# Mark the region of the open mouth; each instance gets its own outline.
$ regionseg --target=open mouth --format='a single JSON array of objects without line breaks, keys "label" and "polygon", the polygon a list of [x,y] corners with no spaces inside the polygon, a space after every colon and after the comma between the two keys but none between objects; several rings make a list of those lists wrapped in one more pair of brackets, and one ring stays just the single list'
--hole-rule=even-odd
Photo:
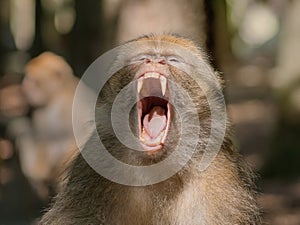
[{"label": "open mouth", "polygon": [[157,72],[147,72],[140,76],[137,80],[138,104],[139,136],[140,142],[142,147],[147,153],[152,154],[162,149],[168,134],[170,123],[171,118],[170,105],[168,95],[167,81],[167,77]]}]

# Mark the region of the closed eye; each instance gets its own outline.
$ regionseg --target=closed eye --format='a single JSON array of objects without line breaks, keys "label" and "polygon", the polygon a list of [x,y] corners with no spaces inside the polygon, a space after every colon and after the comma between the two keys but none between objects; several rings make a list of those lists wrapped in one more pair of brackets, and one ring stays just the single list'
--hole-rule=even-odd
[{"label": "closed eye", "polygon": [[145,56],[141,56],[137,59],[140,61],[143,61],[147,59],[147,57]]},{"label": "closed eye", "polygon": [[168,56],[167,58],[168,62],[174,62],[178,63],[179,62],[183,62],[183,61],[180,57],[174,56]]},{"label": "closed eye", "polygon": [[132,60],[135,62],[141,62],[146,60],[150,58],[151,58],[151,56],[147,54],[142,54],[137,56]]}]

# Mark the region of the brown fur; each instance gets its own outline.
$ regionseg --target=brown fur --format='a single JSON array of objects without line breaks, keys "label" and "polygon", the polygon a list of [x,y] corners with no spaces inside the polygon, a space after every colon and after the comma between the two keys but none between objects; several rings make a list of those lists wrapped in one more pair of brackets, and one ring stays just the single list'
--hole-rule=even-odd
[{"label": "brown fur", "polygon": [[[200,140],[195,153],[189,163],[179,172],[165,181],[152,185],[141,187],[126,186],[109,181],[98,174],[88,165],[81,155],[74,161],[69,173],[68,182],[55,199],[54,203],[50,210],[45,214],[40,223],[41,225],[74,224],[137,225],[231,225],[260,224],[259,212],[253,192],[253,175],[245,165],[233,146],[232,140],[231,129],[228,122],[226,134],[221,150],[215,159],[205,171],[201,172],[197,169],[200,160],[210,132],[210,111],[207,100],[203,92],[187,74],[169,65],[171,77],[179,84],[188,91],[197,108],[200,121],[203,131],[200,135]],[[109,124],[99,125],[98,132],[104,144],[114,156],[127,163],[139,165],[146,165],[156,161],[160,161],[170,153],[178,138],[178,131],[180,124],[174,111],[169,137],[165,146],[165,155],[147,161],[141,152],[137,153],[129,150],[118,142]],[[123,68],[109,80],[101,92],[99,98],[99,107],[105,103],[110,106],[115,96],[122,87],[132,79],[137,68],[133,66]],[[146,36],[133,41],[152,40],[173,43],[192,51],[197,54],[199,60],[203,60],[203,53],[189,40],[169,35],[164,36]],[[97,135],[94,134],[86,145],[84,151],[98,147],[93,144]],[[212,104],[220,104],[216,101]],[[133,118],[131,123],[135,123]]]}]

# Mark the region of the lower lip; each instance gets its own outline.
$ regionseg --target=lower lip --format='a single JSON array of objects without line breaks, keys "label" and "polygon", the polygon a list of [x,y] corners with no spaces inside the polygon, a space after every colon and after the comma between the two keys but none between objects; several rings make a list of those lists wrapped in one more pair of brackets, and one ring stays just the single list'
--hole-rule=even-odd
[{"label": "lower lip", "polygon": [[146,145],[142,143],[141,144],[141,145],[144,150],[147,154],[151,155],[157,152],[162,149],[163,146],[161,144],[156,146],[151,147]]}]

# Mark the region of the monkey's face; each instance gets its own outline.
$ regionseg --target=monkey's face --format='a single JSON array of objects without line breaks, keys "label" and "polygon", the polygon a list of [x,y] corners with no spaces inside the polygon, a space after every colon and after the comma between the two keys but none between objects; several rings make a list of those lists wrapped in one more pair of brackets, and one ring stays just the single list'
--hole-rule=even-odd
[{"label": "monkey's face", "polygon": [[59,92],[63,89],[66,81],[70,81],[72,74],[72,70],[64,60],[60,57],[52,53],[46,52],[33,59],[26,65],[25,72],[25,77],[22,86],[26,97],[30,104],[35,107],[38,107],[47,105],[51,98],[52,98]]},{"label": "monkey's face", "polygon": [[[127,49],[120,51],[123,53],[118,60],[117,64],[121,67],[107,82],[101,91],[98,100],[98,106],[110,105],[110,110],[98,112],[98,133],[105,146],[109,150],[117,157],[127,154],[123,152],[130,152],[129,155],[142,156],[143,158],[158,159],[162,159],[168,156],[179,146],[180,150],[179,152],[184,158],[190,150],[189,144],[197,142],[199,134],[199,119],[202,127],[209,123],[209,105],[203,91],[196,81],[191,78],[197,76],[200,81],[201,76],[193,64],[193,60],[200,61],[199,56],[194,52],[196,47],[192,46],[193,57],[188,58],[189,50],[181,51],[183,47],[166,40],[145,40],[146,43],[137,41],[137,47]],[[129,118],[130,132],[134,135],[124,138],[125,142],[132,137],[138,141],[139,147],[135,148],[128,146],[124,147],[124,142],[115,135],[123,126],[126,127],[126,115],[120,113],[115,114],[122,119],[118,123],[120,127],[112,129],[113,125],[108,125],[109,122],[113,124],[114,116],[110,114],[113,108],[112,104],[121,104],[121,111],[131,107]],[[129,92],[121,92],[129,83],[133,83]],[[123,100],[119,101],[115,100],[121,95]],[[130,103],[134,97],[135,104]],[[203,146],[207,141],[202,139]],[[109,116],[104,118],[104,113]]]},{"label": "monkey's face", "polygon": [[[185,112],[178,112],[178,104],[184,104],[188,101],[187,96],[184,97],[180,92],[185,91],[189,96],[191,101],[195,103],[194,108],[197,112],[197,116],[203,112],[209,112],[209,108],[205,95],[201,89],[188,73],[196,73],[186,59],[184,54],[182,55],[180,50],[174,44],[167,41],[163,41],[158,44],[152,44],[148,43],[150,47],[136,53],[129,61],[130,67],[129,71],[133,74],[133,78],[136,82],[136,94],[137,102],[136,106],[137,110],[138,138],[141,146],[146,155],[151,156],[163,155],[160,153],[169,153],[175,149],[181,136],[182,125],[181,123],[184,116],[179,114],[186,114],[190,110],[191,104],[183,106]],[[185,122],[190,124],[192,120]],[[194,132],[192,128],[189,132]],[[208,119],[203,117],[201,119]]]}]

